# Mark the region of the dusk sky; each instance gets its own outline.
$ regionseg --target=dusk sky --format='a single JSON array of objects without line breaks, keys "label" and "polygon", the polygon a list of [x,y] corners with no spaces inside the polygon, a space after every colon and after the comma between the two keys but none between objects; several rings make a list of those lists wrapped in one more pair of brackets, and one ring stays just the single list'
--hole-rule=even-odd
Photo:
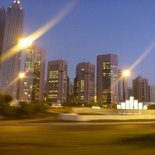
[{"label": "dusk sky", "polygon": [[[81,62],[90,62],[96,66],[97,55],[108,54],[118,54],[118,67],[121,69],[126,69],[131,67],[146,51],[148,48],[148,52],[143,59],[132,71],[130,81],[134,78],[136,78],[140,73],[143,77],[148,79],[150,85],[155,85],[155,0],[75,0],[20,0],[23,7],[25,16],[24,23],[24,36],[28,36],[49,21],[56,17],[66,6],[72,2],[75,2],[72,8],[65,17],[46,33],[35,41],[36,44],[46,50],[46,63],[50,60],[64,59],[64,60],[68,61],[68,74],[72,83],[76,73],[76,65]],[[13,0],[0,0],[0,7],[4,6],[6,8],[13,3]]]}]

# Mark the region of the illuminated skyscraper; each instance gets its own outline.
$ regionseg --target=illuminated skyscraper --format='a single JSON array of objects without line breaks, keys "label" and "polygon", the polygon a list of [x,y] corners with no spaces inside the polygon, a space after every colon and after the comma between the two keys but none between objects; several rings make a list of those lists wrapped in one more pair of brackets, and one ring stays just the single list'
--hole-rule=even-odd
[{"label": "illuminated skyscraper", "polygon": [[154,102],[155,104],[155,85],[151,85],[149,88],[150,100],[150,102]]},{"label": "illuminated skyscraper", "polygon": [[[3,39],[2,45],[1,44],[2,48],[1,54],[4,56],[4,54],[18,43],[20,38],[22,37],[23,27],[23,10],[21,4],[19,0],[14,0],[13,4],[9,6],[5,15],[5,22]],[[18,78],[20,70],[20,66],[21,52],[17,52],[16,54],[10,53],[10,57],[8,58],[4,61],[2,62],[1,60],[0,75],[0,91],[12,95],[16,100],[17,96],[18,82]]]},{"label": "illuminated skyscraper", "polygon": [[97,56],[97,99],[98,103],[107,104],[113,104],[118,103],[118,59],[117,55],[113,54],[107,54],[105,55],[101,55]]},{"label": "illuminated skyscraper", "polygon": [[75,96],[77,101],[83,103],[81,102],[86,103],[94,103],[95,91],[95,65],[92,64],[88,62],[82,62],[84,63],[79,63],[76,67],[76,78],[74,86],[75,88]]},{"label": "illuminated skyscraper", "polygon": [[149,91],[148,80],[139,75],[137,78],[133,79],[133,94],[134,98],[138,100],[140,102],[149,102]]},{"label": "illuminated skyscraper", "polygon": [[24,100],[33,101],[39,101],[43,100],[44,87],[44,83],[45,65],[45,50],[35,45],[32,45],[26,49],[25,54],[25,64],[24,71],[25,75],[22,81],[22,88],[20,92],[20,99]]},{"label": "illuminated skyscraper", "polygon": [[50,61],[48,62],[47,79],[47,90],[46,94],[47,98],[47,102],[50,102],[61,103],[67,100],[67,84],[68,86],[67,79],[68,69],[68,65],[67,61],[63,60],[53,60],[55,61]]}]

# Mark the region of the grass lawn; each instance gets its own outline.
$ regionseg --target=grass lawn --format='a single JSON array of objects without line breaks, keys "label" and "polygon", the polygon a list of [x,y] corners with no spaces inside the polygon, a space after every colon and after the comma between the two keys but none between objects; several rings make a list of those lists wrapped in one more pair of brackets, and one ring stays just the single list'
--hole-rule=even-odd
[{"label": "grass lawn", "polygon": [[27,125],[20,125],[14,126],[12,125],[0,126],[0,155],[102,155],[133,155],[138,154],[144,155],[148,155],[155,154],[155,127],[137,126],[129,125],[109,126],[110,127],[99,126],[51,126],[47,124],[45,125],[41,125],[33,124]]}]

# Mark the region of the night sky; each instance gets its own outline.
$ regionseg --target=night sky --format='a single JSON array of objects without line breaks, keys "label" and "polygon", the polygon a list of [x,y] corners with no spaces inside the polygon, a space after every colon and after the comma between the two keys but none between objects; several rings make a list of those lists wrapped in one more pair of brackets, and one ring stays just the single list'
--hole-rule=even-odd
[{"label": "night sky", "polygon": [[[117,54],[119,61],[118,67],[121,69],[126,69],[133,65],[143,54],[148,49],[148,53],[136,67],[132,71],[130,81],[138,76],[139,74],[148,79],[150,85],[155,85],[155,14],[155,0],[76,0],[74,5],[67,15],[64,18],[45,34],[35,41],[36,44],[46,50],[46,62],[50,60],[65,59],[68,63],[69,76],[72,83],[75,76],[76,70],[76,65],[81,62],[90,62],[96,65],[97,55],[106,54]],[[28,36],[50,20],[56,17],[59,12],[65,8],[64,7],[75,0],[20,0],[23,7],[25,16],[24,23],[24,36]],[[6,8],[13,3],[13,0],[0,0],[0,7],[4,6]]]}]

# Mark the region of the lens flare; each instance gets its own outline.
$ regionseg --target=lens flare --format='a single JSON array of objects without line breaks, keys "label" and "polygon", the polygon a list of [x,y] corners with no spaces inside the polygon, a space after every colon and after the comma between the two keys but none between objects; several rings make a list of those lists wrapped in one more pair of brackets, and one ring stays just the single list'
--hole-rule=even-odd
[{"label": "lens flare", "polygon": [[153,50],[154,47],[155,49],[155,39],[150,45],[149,47],[148,45],[148,47],[144,52],[137,60],[138,61],[134,61],[136,62],[131,66],[129,70],[133,70],[146,56]]},{"label": "lens flare", "polygon": [[[145,49],[147,50],[144,50],[143,54],[138,58],[132,66],[128,68],[129,73],[131,73],[134,68],[139,64],[140,64],[143,59],[155,48],[155,40],[148,46],[149,47]],[[123,79],[123,76],[122,76],[118,78],[115,83],[111,86],[113,88],[108,88],[111,90],[116,87],[114,86],[119,84],[118,83]],[[128,74],[126,71],[125,74]],[[123,74],[125,77],[124,73]]]},{"label": "lens flare", "polygon": [[44,25],[29,36],[23,40],[18,43],[20,44],[18,44],[12,48],[2,54],[1,58],[0,59],[1,59],[1,63],[2,63],[14,55],[19,52],[23,49],[25,48],[33,42],[39,38],[43,35],[48,31],[51,29],[58,23],[69,13],[76,3],[77,0],[74,0],[70,2],[56,17],[48,22]]},{"label": "lens flare", "polygon": [[9,87],[10,87],[16,82],[21,79],[25,79],[24,78],[26,74],[29,70],[28,71],[19,73],[19,76],[15,77],[17,78],[15,79],[7,85],[7,88],[6,86],[4,90],[6,91]]}]

